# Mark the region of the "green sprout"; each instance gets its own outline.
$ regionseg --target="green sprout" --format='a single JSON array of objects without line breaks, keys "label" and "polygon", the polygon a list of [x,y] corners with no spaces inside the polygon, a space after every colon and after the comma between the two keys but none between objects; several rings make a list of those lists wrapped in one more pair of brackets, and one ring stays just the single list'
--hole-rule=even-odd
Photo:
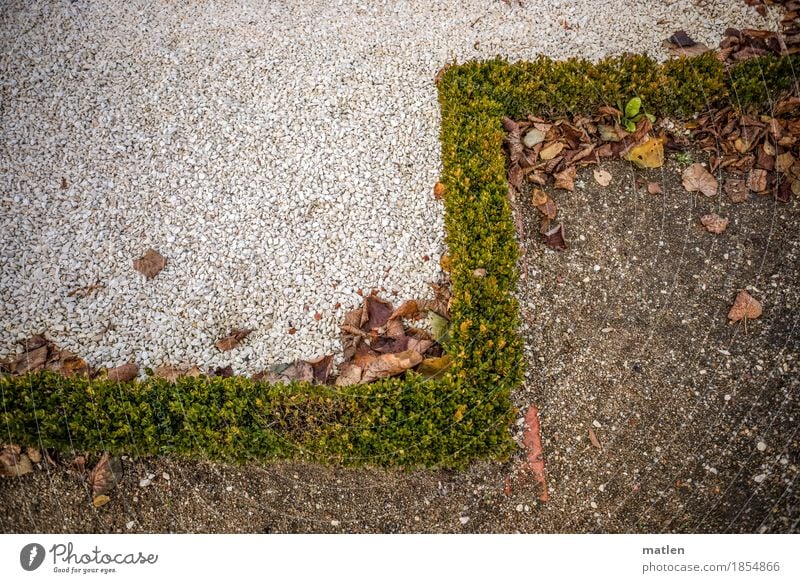
[{"label": "green sprout", "polygon": [[619,122],[628,132],[634,132],[636,129],[636,124],[645,116],[652,124],[656,120],[655,116],[642,110],[642,100],[638,97],[633,97],[627,102],[623,109],[621,102],[617,102],[618,109],[624,113]]},{"label": "green sprout", "polygon": [[679,152],[675,154],[675,158],[676,162],[682,165],[688,165],[693,162],[693,158],[691,152]]}]

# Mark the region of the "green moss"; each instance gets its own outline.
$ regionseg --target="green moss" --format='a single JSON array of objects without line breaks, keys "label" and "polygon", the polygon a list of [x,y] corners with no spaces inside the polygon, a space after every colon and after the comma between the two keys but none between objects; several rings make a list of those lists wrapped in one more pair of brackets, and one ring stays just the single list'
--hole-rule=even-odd
[{"label": "green moss", "polygon": [[[451,341],[448,347],[454,362],[442,379],[427,382],[416,374],[355,387],[322,387],[305,384],[271,385],[242,378],[183,378],[174,384],[152,378],[142,383],[120,385],[101,380],[67,379],[48,373],[0,378],[0,425],[5,429],[4,440],[65,450],[103,450],[137,455],[170,453],[230,461],[292,459],[349,465],[418,466],[461,466],[479,457],[505,458],[514,448],[508,428],[513,416],[509,392],[523,380],[522,346],[518,334],[518,307],[513,296],[517,278],[517,249],[505,175],[501,116],[588,114],[601,107],[639,95],[650,113],[687,116],[728,102],[745,111],[766,111],[782,92],[796,90],[793,72],[797,58],[766,58],[747,61],[727,70],[711,53],[690,59],[675,59],[660,66],[648,57],[633,55],[615,57],[596,63],[576,59],[560,62],[544,58],[512,65],[500,60],[468,63],[448,69],[439,83],[446,239],[452,261]],[[485,278],[473,275],[478,267],[486,270]]]}]

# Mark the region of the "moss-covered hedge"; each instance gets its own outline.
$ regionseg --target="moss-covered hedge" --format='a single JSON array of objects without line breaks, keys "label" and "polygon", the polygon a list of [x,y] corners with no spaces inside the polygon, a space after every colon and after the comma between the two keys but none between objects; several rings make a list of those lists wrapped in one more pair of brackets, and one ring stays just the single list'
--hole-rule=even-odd
[{"label": "moss-covered hedge", "polygon": [[[118,384],[100,380],[67,379],[48,373],[0,379],[0,427],[5,441],[67,450],[102,450],[140,455],[168,453],[225,460],[303,459],[348,465],[459,466],[479,457],[503,458],[513,449],[508,427],[513,415],[509,394],[522,378],[522,349],[517,333],[518,311],[513,294],[517,276],[517,245],[507,197],[501,118],[533,114],[545,116],[594,111],[598,106],[639,95],[650,113],[686,115],[728,102],[747,110],[767,109],[781,92],[796,89],[792,71],[798,61],[771,57],[749,60],[728,70],[711,54],[659,64],[644,56],[613,57],[595,64],[580,60],[560,62],[544,59],[510,65],[503,61],[474,62],[448,68],[439,82],[446,238],[452,260],[452,340],[449,349],[455,361],[442,378],[428,382],[414,374],[367,385],[336,388],[299,384],[275,386],[242,378],[185,378],[174,384],[154,378],[140,384]],[[486,269],[485,278],[473,275],[477,268]]]}]

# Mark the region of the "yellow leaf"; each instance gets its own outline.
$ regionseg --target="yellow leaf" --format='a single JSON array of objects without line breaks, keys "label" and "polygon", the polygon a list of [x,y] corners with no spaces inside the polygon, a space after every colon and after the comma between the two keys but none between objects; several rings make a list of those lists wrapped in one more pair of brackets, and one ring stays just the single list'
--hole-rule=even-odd
[{"label": "yellow leaf", "polygon": [[93,505],[96,509],[108,503],[110,500],[109,496],[105,495],[100,495],[93,498]]},{"label": "yellow leaf", "polygon": [[454,417],[455,421],[458,422],[462,419],[464,414],[466,413],[467,407],[466,405],[460,405],[456,410]]},{"label": "yellow leaf", "polygon": [[429,358],[424,360],[417,368],[417,372],[426,378],[430,378],[437,377],[449,367],[452,361],[452,357],[449,355],[445,355],[438,358]]},{"label": "yellow leaf", "polygon": [[664,158],[663,139],[657,138],[650,138],[643,143],[633,147],[625,155],[625,159],[631,161],[637,166],[641,168],[657,168],[663,166]]}]

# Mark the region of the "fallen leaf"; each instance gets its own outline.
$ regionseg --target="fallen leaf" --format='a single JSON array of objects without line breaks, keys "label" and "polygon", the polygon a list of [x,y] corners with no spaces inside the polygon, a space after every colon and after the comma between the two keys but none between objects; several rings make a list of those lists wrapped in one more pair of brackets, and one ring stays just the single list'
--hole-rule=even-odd
[{"label": "fallen leaf", "polygon": [[533,128],[528,131],[524,136],[522,141],[524,146],[529,149],[544,141],[546,133],[539,129]]},{"label": "fallen leaf", "polygon": [[544,191],[540,189],[534,188],[532,191],[532,204],[537,207],[546,203],[549,197]]},{"label": "fallen leaf", "polygon": [[683,187],[689,192],[702,192],[705,196],[709,197],[713,196],[717,193],[718,183],[715,177],[709,173],[703,165],[699,163],[694,163],[685,169],[682,176]]},{"label": "fallen leaf", "polygon": [[608,171],[601,169],[593,169],[593,175],[598,184],[604,187],[609,185],[612,179],[612,175]]},{"label": "fallen leaf", "polygon": [[105,495],[98,495],[93,498],[93,507],[97,508],[101,507],[107,504],[110,500],[109,496]]},{"label": "fallen leaf", "polygon": [[712,233],[719,234],[725,231],[730,220],[720,216],[714,213],[715,214],[709,214],[702,216],[700,220],[702,225],[706,228],[706,230]]},{"label": "fallen leaf", "polygon": [[557,156],[565,147],[563,143],[558,142],[554,142],[541,149],[538,156],[543,160],[547,161],[551,160]]},{"label": "fallen leaf", "polygon": [[747,180],[747,188],[757,194],[762,194],[767,192],[767,184],[768,172],[762,169],[753,169],[748,173]]},{"label": "fallen leaf", "polygon": [[396,354],[383,354],[367,366],[363,373],[362,382],[367,383],[377,379],[399,375],[422,362],[422,357],[417,351],[411,350],[407,350]]},{"label": "fallen leaf", "polygon": [[38,348],[25,352],[18,357],[12,367],[15,374],[21,375],[30,372],[43,370],[47,360],[49,351],[48,346],[40,346]]},{"label": "fallen leaf", "polygon": [[436,182],[435,186],[434,187],[434,196],[436,200],[441,200],[443,197],[445,189],[444,184],[440,182]]},{"label": "fallen leaf", "polygon": [[18,477],[32,472],[33,469],[30,458],[25,454],[20,453],[20,449],[16,446],[6,446],[0,453],[0,477]]},{"label": "fallen leaf", "polygon": [[429,318],[434,340],[441,344],[446,344],[449,337],[449,333],[450,321],[435,312],[429,312]]},{"label": "fallen leaf", "polygon": [[619,142],[624,136],[625,132],[617,126],[599,124],[597,127],[601,140],[608,142]]},{"label": "fallen leaf", "polygon": [[639,168],[657,168],[662,166],[664,162],[664,155],[663,140],[659,138],[653,138],[651,137],[642,143],[631,147],[624,156],[625,159],[632,162]]},{"label": "fallen leaf", "polygon": [[549,500],[549,494],[546,480],[544,460],[538,409],[534,406],[530,406],[525,415],[526,428],[523,433],[523,443],[526,453],[526,457],[527,467],[532,474],[534,479],[540,486],[539,497],[540,501],[545,502]]},{"label": "fallen leaf", "polygon": [[743,319],[757,319],[762,313],[762,304],[756,300],[745,290],[740,290],[728,314],[728,318],[733,322],[737,322]]},{"label": "fallen leaf", "polygon": [[361,383],[363,372],[362,368],[352,363],[345,363],[339,367],[339,375],[335,382],[335,386],[348,386]]},{"label": "fallen leaf", "polygon": [[775,162],[775,168],[778,172],[783,173],[787,173],[794,163],[795,159],[791,152],[787,152],[777,155]]},{"label": "fallen leaf", "polygon": [[420,315],[421,311],[416,300],[408,300],[395,309],[390,316],[390,320],[401,318],[414,318]]},{"label": "fallen leaf", "polygon": [[109,381],[116,382],[128,382],[133,380],[139,375],[139,366],[133,363],[127,363],[107,370],[106,377]]},{"label": "fallen leaf", "polygon": [[557,215],[557,208],[552,198],[548,197],[544,204],[537,205],[537,209],[549,220],[554,220]]},{"label": "fallen leaf", "polygon": [[748,193],[745,181],[738,179],[726,179],[724,183],[723,188],[732,203],[738,203],[745,202],[748,197]]},{"label": "fallen leaf", "polygon": [[555,226],[544,233],[545,242],[548,247],[555,250],[562,251],[567,249],[567,247],[564,235],[563,225],[560,223]]},{"label": "fallen leaf", "polygon": [[647,189],[648,193],[653,195],[657,195],[664,194],[660,184],[653,182],[649,182],[647,185]]},{"label": "fallen leaf", "polygon": [[393,312],[392,304],[379,298],[375,294],[370,294],[365,298],[361,317],[360,328],[365,331],[375,330],[385,325],[389,320]]},{"label": "fallen leaf", "polygon": [[570,191],[575,191],[574,181],[577,170],[575,166],[571,166],[554,175],[555,181],[554,187]]},{"label": "fallen leaf", "polygon": [[122,477],[122,468],[121,459],[114,457],[110,457],[108,453],[104,453],[101,457],[97,464],[92,470],[88,478],[88,483],[94,498],[106,493],[115,487]]},{"label": "fallen leaf", "polygon": [[439,376],[448,369],[452,362],[452,357],[449,355],[445,355],[437,358],[428,358],[422,361],[416,371],[427,379],[433,378]]},{"label": "fallen leaf", "polygon": [[176,367],[170,366],[163,366],[161,367],[157,367],[153,369],[153,376],[157,378],[166,380],[173,383],[185,375],[185,371]]},{"label": "fallen leaf", "polygon": [[26,453],[31,462],[35,463],[39,463],[42,459],[42,455],[39,449],[31,447],[26,448]]},{"label": "fallen leaf", "polygon": [[[213,369],[211,376],[215,377],[224,378],[231,378],[234,374],[231,364],[224,366],[220,366]],[[184,376],[190,376],[187,370],[187,374]]]},{"label": "fallen leaf", "polygon": [[166,259],[154,249],[149,249],[141,258],[134,260],[133,265],[135,269],[145,275],[148,280],[153,278],[166,266]]},{"label": "fallen leaf", "polygon": [[68,184],[66,178],[64,177],[61,178],[61,183],[60,185],[62,190],[66,190],[68,188]]},{"label": "fallen leaf", "polygon": [[588,433],[591,444],[598,449],[602,449],[602,445],[598,438],[597,437],[595,431],[591,428],[589,428]]},{"label": "fallen leaf", "polygon": [[250,329],[241,329],[233,328],[229,335],[219,340],[215,344],[216,348],[221,351],[229,351],[239,346],[242,340],[243,340],[254,330]]}]

